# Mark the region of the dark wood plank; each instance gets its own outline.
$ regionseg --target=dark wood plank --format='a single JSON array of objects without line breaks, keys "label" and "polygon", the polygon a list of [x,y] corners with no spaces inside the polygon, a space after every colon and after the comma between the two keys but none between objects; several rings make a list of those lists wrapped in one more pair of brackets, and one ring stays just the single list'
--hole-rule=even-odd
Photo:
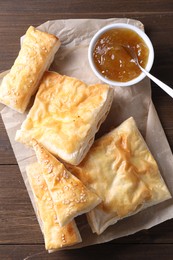
[{"label": "dark wood plank", "polygon": [[8,137],[3,123],[1,117],[0,118],[0,164],[17,164],[16,160],[14,156],[14,154],[10,143]]},{"label": "dark wood plank", "polygon": [[33,209],[24,183],[18,167],[17,165],[5,166],[0,166],[0,227],[0,244],[14,243],[18,244],[25,243],[38,243],[43,242],[43,238]]},{"label": "dark wood plank", "polygon": [[91,13],[95,12],[100,13],[104,12],[106,13],[119,10],[117,11],[124,13],[125,9],[129,12],[157,12],[161,10],[164,12],[169,12],[173,8],[173,4],[171,0],[160,1],[158,0],[153,1],[147,0],[136,1],[134,0],[130,1],[130,5],[128,0],[117,1],[111,0],[107,2],[100,0],[94,0],[96,1],[88,0],[87,2],[83,0],[75,0],[71,1],[65,0],[61,1],[51,0],[46,1],[46,4],[43,4],[43,1],[39,0],[34,1],[26,0],[19,5],[19,1],[15,0],[11,1],[7,0],[1,3],[1,10],[5,13],[14,12],[18,14],[23,13],[23,15],[31,13],[36,16],[39,12],[46,13],[48,12],[52,14],[61,13],[82,13],[84,12]]},{"label": "dark wood plank", "polygon": [[153,102],[154,103],[161,121],[163,121],[162,124],[164,129],[167,130],[173,129],[173,113],[170,112],[173,111],[173,102],[172,98],[167,95],[163,90],[157,89],[157,90],[153,88],[160,88],[156,85],[152,87],[153,92],[152,96]]},{"label": "dark wood plank", "polygon": [[151,244],[167,244],[165,243],[173,244],[173,240],[172,231],[169,227],[173,225],[173,220],[169,220],[152,228],[147,230],[142,230],[133,235],[127,236],[129,237],[124,237],[111,241],[111,243],[118,244],[144,244],[142,243]]},{"label": "dark wood plank", "polygon": [[87,247],[87,248],[60,251],[49,254],[45,251],[43,245],[29,245],[31,246],[23,245],[4,245],[0,246],[0,253],[1,259],[10,260],[31,260],[29,259],[36,260],[63,260],[67,259],[74,260],[89,260],[87,259],[94,260],[98,259],[121,260],[147,260],[159,259],[157,258],[161,259],[172,260],[173,250],[173,246],[169,244],[166,245],[160,244],[157,245],[143,244],[138,245],[136,244],[113,245],[110,243],[100,245]]},{"label": "dark wood plank", "polygon": [[172,114],[173,108],[173,102],[172,98],[167,95],[163,90],[159,89],[159,87],[154,84],[153,83],[152,88],[153,93],[152,96],[153,102],[157,111],[158,114],[164,130],[170,146],[172,151],[173,151],[173,112]]}]

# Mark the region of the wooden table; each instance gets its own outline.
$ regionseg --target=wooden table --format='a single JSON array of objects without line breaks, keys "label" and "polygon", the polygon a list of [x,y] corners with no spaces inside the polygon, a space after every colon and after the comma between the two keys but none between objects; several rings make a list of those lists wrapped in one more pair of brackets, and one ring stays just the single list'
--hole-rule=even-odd
[{"label": "wooden table", "polygon": [[[108,243],[76,250],[72,250],[63,251],[48,255],[44,250],[43,238],[38,224],[12,149],[3,124],[2,119],[0,119],[0,260],[11,259],[16,260],[23,259],[30,255],[43,252],[30,259],[73,259],[77,260],[86,259],[155,259],[173,259],[173,220],[170,220],[149,230],[142,231],[134,235],[112,241]],[[153,43],[155,51],[155,60],[152,72],[167,84],[173,86],[173,0],[143,0],[139,1],[135,0],[112,0],[108,1],[98,0],[90,0],[86,1],[78,0],[48,0],[44,1],[36,0],[25,1],[19,0],[0,0],[0,72],[10,68],[19,50],[19,38],[25,32],[29,25],[37,26],[45,21],[54,19],[83,18],[98,18],[125,17],[137,19],[144,23],[146,31]],[[152,86],[153,100],[169,142],[172,150],[173,148],[173,100],[153,83]]]}]

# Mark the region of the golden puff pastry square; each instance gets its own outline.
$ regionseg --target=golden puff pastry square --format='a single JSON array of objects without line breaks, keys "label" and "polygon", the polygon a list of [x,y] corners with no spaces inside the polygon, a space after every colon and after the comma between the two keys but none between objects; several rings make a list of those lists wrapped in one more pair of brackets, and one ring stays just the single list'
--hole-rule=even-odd
[{"label": "golden puff pastry square", "polygon": [[22,43],[21,49],[10,71],[3,79],[0,88],[0,102],[19,112],[23,113],[26,109],[30,100],[31,96],[35,93],[39,85],[40,80],[44,73],[49,67],[53,60],[55,54],[60,46],[60,40],[55,36],[51,34],[46,33],[34,28],[33,26],[30,26],[27,31],[25,35],[24,39]]},{"label": "golden puff pastry square", "polygon": [[42,223],[42,230],[44,235],[45,245],[46,250],[52,251],[60,249],[63,247],[71,246],[82,241],[77,227],[74,220],[64,227],[60,227],[57,220],[57,216],[55,211],[53,202],[51,197],[46,183],[43,176],[41,167],[38,163],[34,163],[27,166],[26,170],[29,182],[32,190],[36,205],[38,213]]},{"label": "golden puff pastry square", "polygon": [[35,140],[33,140],[33,147],[36,153],[37,158],[38,162],[41,166],[43,176],[46,182],[51,196],[54,204],[54,208],[57,215],[57,219],[61,227],[67,224],[73,219],[77,216],[82,214],[88,212],[98,205],[102,200],[90,189],[86,188],[84,184],[67,170],[61,162],[60,162],[42,146]]},{"label": "golden puff pastry square", "polygon": [[139,131],[133,118],[129,118],[118,127],[95,142],[87,155],[80,165],[76,166],[68,166],[67,168],[88,187],[93,189],[103,201],[98,206],[87,214],[88,220],[92,230],[98,234],[102,233],[108,226],[114,224],[120,219],[136,213],[141,210],[150,206],[154,205],[171,198],[171,196],[160,173],[156,162],[149,150],[144,140]]},{"label": "golden puff pastry square", "polygon": [[16,140],[27,145],[31,145],[31,140],[34,139],[38,140],[45,148],[56,156],[69,163],[75,165],[80,163],[90,148],[94,140],[95,134],[98,130],[101,124],[105,119],[110,109],[113,98],[113,89],[105,84],[97,84],[88,86],[80,80],[53,72],[46,72],[43,78],[35,99],[34,104],[22,125],[20,130],[17,131],[16,136]]}]

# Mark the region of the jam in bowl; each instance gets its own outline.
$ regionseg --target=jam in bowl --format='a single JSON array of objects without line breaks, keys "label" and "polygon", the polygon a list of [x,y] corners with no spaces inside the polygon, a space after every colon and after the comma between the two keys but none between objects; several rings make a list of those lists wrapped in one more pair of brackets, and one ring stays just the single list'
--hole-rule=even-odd
[{"label": "jam in bowl", "polygon": [[133,59],[127,51],[127,46],[134,49],[138,58],[140,65],[148,71],[150,71],[153,63],[154,57],[154,52],[152,44],[150,40],[146,34],[141,30],[135,26],[129,24],[121,23],[116,23],[104,27],[97,32],[92,39],[89,46],[88,53],[89,62],[92,69],[96,76],[104,82],[113,86],[129,86],[137,83],[142,80],[145,76],[138,67],[135,63]]}]

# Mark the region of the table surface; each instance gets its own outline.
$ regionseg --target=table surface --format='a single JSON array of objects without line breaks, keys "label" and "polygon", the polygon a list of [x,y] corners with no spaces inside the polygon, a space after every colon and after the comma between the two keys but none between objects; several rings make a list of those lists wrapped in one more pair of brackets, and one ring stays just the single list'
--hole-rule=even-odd
[{"label": "table surface", "polygon": [[[44,241],[21,175],[12,149],[1,118],[0,119],[0,259],[63,259],[63,260],[70,259],[74,260],[83,259],[154,259],[160,256],[160,259],[173,259],[173,220],[170,220],[148,230],[141,231],[131,236],[119,239],[100,245],[87,247],[82,249],[69,250],[48,254],[44,249]],[[25,1],[19,0],[0,0],[0,71],[8,69],[12,66],[13,62],[19,51],[19,38],[31,24],[36,26],[48,20],[58,19],[79,18],[97,18],[126,17],[140,20],[145,26],[146,31],[153,43],[155,51],[155,61],[151,72],[167,84],[173,86],[173,0],[115,0],[106,1],[100,0],[90,0],[86,1],[80,0],[48,0],[44,1],[36,0]],[[158,87],[152,83],[152,98],[169,142],[171,149],[173,149],[173,100]],[[31,258],[26,257],[32,255]]]}]

